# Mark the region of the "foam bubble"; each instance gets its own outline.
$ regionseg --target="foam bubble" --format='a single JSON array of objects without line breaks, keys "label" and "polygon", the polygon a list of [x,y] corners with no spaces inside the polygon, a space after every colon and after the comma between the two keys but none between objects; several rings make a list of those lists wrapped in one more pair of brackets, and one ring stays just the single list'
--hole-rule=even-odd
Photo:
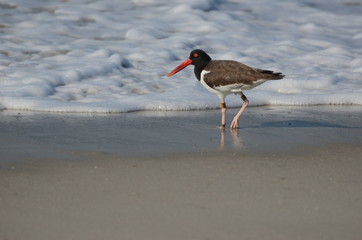
[{"label": "foam bubble", "polygon": [[[362,9],[336,0],[327,1],[319,0],[313,4],[303,3],[297,0],[288,1],[246,0],[242,2],[217,0],[126,0],[121,3],[117,0],[37,1],[18,0],[3,4],[0,13],[3,18],[0,27],[2,38],[0,49],[0,109],[20,109],[42,111],[81,112],[122,112],[142,110],[186,110],[216,108],[220,106],[219,99],[201,86],[194,76],[191,66],[171,78],[166,77],[167,73],[187,58],[193,48],[205,49],[213,59],[228,59],[240,61],[253,67],[283,72],[285,79],[267,82],[246,93],[252,105],[276,104],[281,105],[342,104],[362,104],[362,82],[361,78],[362,48],[360,25],[362,21]],[[227,105],[233,107],[241,106],[242,102],[238,96],[227,96]]]}]

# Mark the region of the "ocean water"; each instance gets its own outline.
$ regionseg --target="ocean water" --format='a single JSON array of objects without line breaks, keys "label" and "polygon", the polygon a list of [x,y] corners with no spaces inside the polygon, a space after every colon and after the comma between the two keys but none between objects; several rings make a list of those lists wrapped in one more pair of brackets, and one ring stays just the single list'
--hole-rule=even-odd
[{"label": "ocean water", "polygon": [[[362,0],[287,0],[135,0],[0,0],[0,109],[67,112],[123,112],[145,110],[185,110],[219,108],[219,99],[202,87],[193,75],[193,66],[189,67],[170,78],[166,77],[167,73],[187,58],[191,49],[203,48],[213,59],[229,59],[236,60],[253,67],[279,71],[286,75],[285,79],[267,82],[252,90],[244,92],[252,105],[284,105],[351,104],[362,105]],[[242,106],[239,97],[230,95],[226,100],[228,106]]]}]

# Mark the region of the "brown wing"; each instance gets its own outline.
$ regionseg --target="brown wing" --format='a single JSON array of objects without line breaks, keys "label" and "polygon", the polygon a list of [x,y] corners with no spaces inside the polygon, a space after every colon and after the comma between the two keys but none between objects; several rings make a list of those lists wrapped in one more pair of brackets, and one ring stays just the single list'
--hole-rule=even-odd
[{"label": "brown wing", "polygon": [[272,71],[260,69],[256,69],[235,61],[225,60],[213,60],[203,69],[211,72],[204,76],[204,81],[211,87],[223,85],[238,84],[238,83],[246,85],[253,85],[253,82],[263,79],[264,80],[274,80],[281,79],[285,76],[280,73],[275,73]]}]

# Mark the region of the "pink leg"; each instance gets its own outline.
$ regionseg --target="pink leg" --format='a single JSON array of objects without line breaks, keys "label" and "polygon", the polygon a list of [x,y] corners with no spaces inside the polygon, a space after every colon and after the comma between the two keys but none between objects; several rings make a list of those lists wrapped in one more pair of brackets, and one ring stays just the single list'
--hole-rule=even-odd
[{"label": "pink leg", "polygon": [[234,129],[239,127],[239,119],[241,115],[249,103],[249,102],[245,95],[242,93],[241,97],[244,102],[241,108],[234,118],[231,124],[230,128]]},{"label": "pink leg", "polygon": [[225,102],[222,102],[221,105],[222,118],[221,121],[221,128],[225,128],[226,114],[226,106]]}]

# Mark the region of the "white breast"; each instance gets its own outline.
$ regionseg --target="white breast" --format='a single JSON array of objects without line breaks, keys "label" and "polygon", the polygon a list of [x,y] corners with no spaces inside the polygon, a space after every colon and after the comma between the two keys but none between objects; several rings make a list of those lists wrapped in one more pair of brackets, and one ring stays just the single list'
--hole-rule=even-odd
[{"label": "white breast", "polygon": [[204,80],[204,76],[209,73],[211,72],[209,71],[203,70],[201,73],[200,83],[209,91],[217,95],[218,95],[218,96],[222,102],[225,102],[225,96],[229,93],[224,93],[224,92],[218,89],[211,88],[211,87],[207,85],[207,84]]}]

